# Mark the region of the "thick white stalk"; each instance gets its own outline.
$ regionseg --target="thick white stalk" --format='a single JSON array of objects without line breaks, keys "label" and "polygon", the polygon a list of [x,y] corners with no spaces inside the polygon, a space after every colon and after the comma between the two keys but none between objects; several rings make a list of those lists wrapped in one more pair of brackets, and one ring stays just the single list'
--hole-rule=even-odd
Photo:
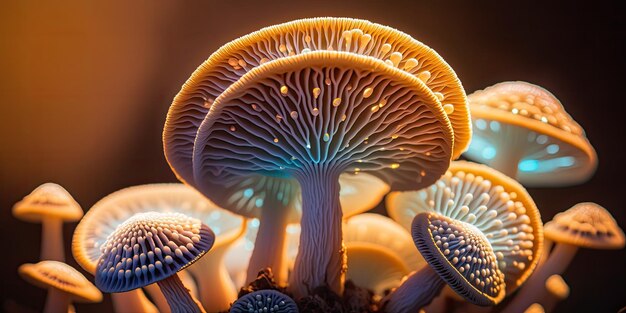
[{"label": "thick white stalk", "polygon": [[205,309],[209,312],[216,312],[228,310],[231,303],[235,301],[238,297],[236,288],[229,275],[224,263],[224,256],[230,246],[226,245],[217,246],[217,243],[208,253],[187,269],[196,279],[200,301]]},{"label": "thick white stalk", "polygon": [[302,173],[296,177],[300,183],[302,192],[302,208],[301,231],[299,251],[294,264],[294,268],[290,278],[290,291],[295,295],[296,299],[308,295],[315,287],[326,286],[336,293],[342,295],[346,269],[346,256],[342,238],[342,213],[339,198],[339,184],[338,180],[339,174],[322,166],[309,169],[307,173]]},{"label": "thick white stalk", "polygon": [[70,298],[68,294],[55,288],[49,288],[43,313],[67,313],[69,308],[70,302]]},{"label": "thick white stalk", "polygon": [[409,276],[398,288],[393,291],[382,300],[384,311],[390,313],[410,313],[417,312],[422,308],[430,304],[435,297],[440,293],[445,283],[435,271],[429,266],[424,266],[423,268]]},{"label": "thick white stalk", "polygon": [[42,220],[42,228],[41,251],[40,255],[41,260],[52,260],[61,262],[65,262],[63,238],[63,221],[60,219],[51,217],[47,217]]},{"label": "thick white stalk", "polygon": [[157,282],[170,307],[172,313],[202,313],[206,312],[202,307],[200,303],[192,297],[188,289],[183,284],[177,274],[175,274],[165,279]]}]

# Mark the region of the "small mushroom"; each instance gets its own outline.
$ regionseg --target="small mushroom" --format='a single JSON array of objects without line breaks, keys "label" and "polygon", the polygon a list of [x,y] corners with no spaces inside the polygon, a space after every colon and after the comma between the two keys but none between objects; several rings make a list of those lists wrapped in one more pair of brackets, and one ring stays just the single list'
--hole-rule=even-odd
[{"label": "small mushroom", "polygon": [[[130,187],[117,191],[103,198],[92,207],[78,225],[74,234],[72,247],[74,256],[80,266],[89,272],[94,274],[101,252],[100,248],[117,227],[135,214],[147,212],[180,213],[199,219],[216,233],[217,237],[210,253],[187,269],[196,279],[201,302],[208,311],[227,310],[229,306],[237,297],[237,291],[229,277],[223,260],[224,255],[230,246],[245,233],[246,227],[244,218],[222,209],[204,197],[191,187],[181,184],[150,184]],[[119,303],[123,307],[129,301],[142,304],[142,307],[126,306],[131,311],[148,311],[150,304],[140,299],[146,298],[140,290],[133,290],[130,295],[113,294],[114,303]],[[158,288],[149,286],[147,290],[155,300],[161,311],[166,311],[159,301]]]},{"label": "small mushroom", "polygon": [[232,306],[230,310],[231,313],[265,312],[286,313],[295,313],[299,312],[296,304],[290,297],[276,290],[260,290],[245,295],[238,299]]},{"label": "small mushroom", "polygon": [[382,296],[385,290],[397,287],[404,276],[426,265],[416,248],[410,233],[388,217],[371,213],[365,213],[349,218],[343,226],[344,241],[347,249],[348,262],[346,279],[351,279],[356,285],[369,289]]},{"label": "small mushroom", "polygon": [[21,220],[29,222],[42,224],[41,254],[40,260],[54,260],[64,262],[65,260],[63,238],[63,223],[77,221],[83,216],[83,212],[80,206],[66,190],[58,184],[50,183],[45,183],[34,190],[22,200],[15,204],[13,208],[13,216]]},{"label": "small mushroom", "polygon": [[529,306],[522,312],[527,313],[545,313],[546,311],[542,305],[538,303],[534,303]]},{"label": "small mushroom", "polygon": [[[193,162],[195,187],[210,198],[213,194],[215,182],[229,183],[254,173],[274,177],[288,177],[298,180],[302,193],[302,231],[299,251],[290,280],[290,288],[298,298],[305,295],[315,287],[327,284],[334,292],[341,293],[343,276],[345,272],[341,230],[342,214],[339,198],[339,175],[344,172],[368,172],[376,176],[396,190],[417,189],[433,182],[444,172],[450,162],[452,141],[452,127],[436,97],[416,78],[374,59],[340,52],[311,52],[265,63],[250,71],[218,97],[199,129],[195,141]],[[299,118],[277,121],[275,117],[293,111],[299,112]],[[376,89],[368,98],[361,95],[366,88]],[[321,89],[318,96],[310,90],[314,85]],[[346,99],[337,106],[336,98]]]},{"label": "small mushroom", "polygon": [[543,227],[539,211],[534,202],[523,186],[505,175],[484,165],[462,161],[452,162],[448,171],[434,184],[419,191],[389,193],[387,200],[388,214],[406,228],[407,220],[422,212],[433,212],[473,226],[482,231],[496,254],[499,268],[505,275],[507,294],[511,294],[527,279],[534,269],[540,257],[543,243]]},{"label": "small mushroom", "polygon": [[602,249],[622,249],[625,245],[625,235],[611,214],[604,208],[596,203],[584,202],[575,205],[571,208],[554,216],[553,220],[544,225],[544,236],[555,243],[553,251],[543,264],[535,271],[504,312],[515,312],[528,306],[529,302],[536,301],[544,291],[544,285],[549,276],[556,274],[562,274],[571,262],[579,248]]},{"label": "small mushroom", "polygon": [[429,265],[410,275],[401,285],[382,300],[384,311],[391,313],[405,313],[414,312],[427,305],[437,296],[446,283],[457,293],[471,303],[483,306],[493,306],[500,302],[505,296],[505,284],[504,275],[498,267],[498,261],[489,241],[483,232],[471,224],[452,219],[436,213],[425,213],[417,214],[412,224],[412,234],[415,244],[425,260]]},{"label": "small mushroom", "polygon": [[49,260],[45,260],[35,264],[23,264],[18,268],[18,272],[23,279],[36,286],[47,289],[48,293],[45,306],[42,312],[51,313],[67,313],[72,302],[85,302],[94,303],[102,301],[102,293],[79,272],[70,266],[61,262]]},{"label": "small mushroom", "polygon": [[96,287],[107,293],[128,291],[146,286],[156,282],[159,286],[170,306],[172,312],[204,312],[202,306],[190,295],[189,291],[182,283],[177,273],[195,262],[211,249],[215,240],[215,235],[211,229],[199,220],[179,213],[167,213],[148,212],[136,214],[122,224],[113,232],[102,246],[102,254],[98,260],[95,278]]},{"label": "small mushroom", "polygon": [[569,296],[570,292],[570,288],[561,275],[556,274],[551,276],[546,280],[545,285],[546,294],[544,294],[540,302],[543,306],[546,312],[552,312],[558,303],[564,301]]},{"label": "small mushroom", "polygon": [[524,82],[504,82],[475,92],[469,96],[474,132],[470,146],[464,155],[468,158],[488,165],[519,181],[524,185],[537,187],[574,185],[586,181],[595,171],[597,164],[597,157],[595,151],[587,139],[583,130],[564,109],[559,100],[548,91],[538,86]]}]

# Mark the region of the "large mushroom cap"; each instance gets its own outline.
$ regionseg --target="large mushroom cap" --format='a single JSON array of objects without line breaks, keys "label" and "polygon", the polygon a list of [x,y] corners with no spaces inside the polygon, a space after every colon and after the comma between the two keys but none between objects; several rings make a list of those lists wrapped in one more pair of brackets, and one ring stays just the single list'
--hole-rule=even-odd
[{"label": "large mushroom cap", "polygon": [[230,310],[231,313],[265,312],[288,313],[295,313],[299,312],[296,304],[290,297],[275,290],[258,290],[260,291],[253,292],[239,298],[232,306]]},{"label": "large mushroom cap", "polygon": [[64,263],[56,261],[47,260],[34,264],[23,264],[18,269],[20,276],[32,284],[46,289],[52,287],[69,294],[73,301],[80,302],[98,302],[102,301],[102,293],[88,280],[79,272],[70,266]]},{"label": "large mushroom cap", "polygon": [[171,276],[192,264],[212,248],[215,240],[215,235],[210,228],[199,220],[179,213],[166,213],[149,212],[136,214],[119,226],[109,237],[102,247],[102,255],[99,259],[95,277],[96,286],[104,292],[124,292],[143,287]]},{"label": "large mushroom cap", "polygon": [[545,224],[544,229],[545,238],[558,242],[586,248],[599,249],[620,249],[624,247],[625,243],[625,236],[622,230],[609,212],[604,208],[596,203],[588,202],[576,204],[571,208],[554,216],[553,220]]},{"label": "large mushroom cap", "polygon": [[242,236],[246,229],[244,218],[222,209],[208,200],[191,187],[181,184],[150,184],[130,187],[117,191],[101,199],[88,211],[78,225],[74,233],[72,245],[73,256],[82,268],[91,273],[95,273],[98,258],[102,255],[101,247],[118,226],[135,214],[149,212],[182,213],[188,216],[200,219],[204,224],[208,225],[217,236],[215,247],[229,244]]},{"label": "large mushroom cap", "polygon": [[451,112],[450,119],[454,128],[454,158],[458,157],[468,146],[471,134],[466,96],[460,82],[451,68],[436,52],[422,43],[395,29],[363,20],[327,17],[298,20],[266,28],[242,37],[227,44],[210,56],[193,74],[183,86],[169,110],[163,134],[164,151],[171,168],[181,180],[194,184],[191,163],[193,146],[197,129],[217,97],[247,72],[268,61],[314,51],[341,51],[376,58],[383,61],[422,80],[427,86]]},{"label": "large mushroom cap", "polygon": [[22,200],[15,204],[13,208],[13,214],[15,217],[28,222],[39,222],[47,217],[60,219],[66,221],[77,221],[83,216],[83,212],[80,206],[74,199],[69,192],[59,185],[54,183],[46,183],[41,185],[34,190]]},{"label": "large mushroom cap", "polygon": [[504,142],[513,140],[515,136],[521,136],[519,142],[526,146],[519,147],[524,152],[517,167],[517,179],[524,184],[530,186],[559,186],[579,183],[588,179],[595,171],[597,164],[597,157],[595,151],[587,139],[581,126],[575,122],[555,96],[541,87],[525,82],[503,82],[469,95],[474,134],[469,148],[465,154],[469,158],[490,165],[497,157]]},{"label": "large mushroom cap", "polygon": [[505,274],[507,294],[511,293],[527,279],[538,262],[543,243],[543,229],[540,214],[533,200],[524,188],[514,180],[484,165],[461,161],[453,162],[447,173],[435,184],[419,191],[396,193],[391,193],[387,198],[387,208],[390,216],[409,229],[406,221],[423,212],[434,212],[474,226],[483,232],[490,243],[497,258],[499,269]]},{"label": "large mushroom cap", "polygon": [[323,166],[333,172],[350,171],[357,173],[366,171],[381,178],[394,189],[405,190],[429,185],[443,173],[449,164],[453,134],[447,117],[438,101],[419,79],[372,58],[340,52],[312,52],[269,62],[253,69],[218,97],[198,132],[194,149],[194,174],[197,187],[201,192],[210,197],[219,190],[219,185],[237,181],[252,173],[276,177],[291,177],[305,174],[310,168]]},{"label": "large mushroom cap", "polygon": [[498,261],[490,243],[480,230],[471,224],[452,219],[435,213],[419,213],[412,223],[412,234],[416,245],[423,257],[430,265],[451,288],[465,299],[477,305],[494,305],[500,302],[505,296],[505,284],[504,275],[498,267]]}]

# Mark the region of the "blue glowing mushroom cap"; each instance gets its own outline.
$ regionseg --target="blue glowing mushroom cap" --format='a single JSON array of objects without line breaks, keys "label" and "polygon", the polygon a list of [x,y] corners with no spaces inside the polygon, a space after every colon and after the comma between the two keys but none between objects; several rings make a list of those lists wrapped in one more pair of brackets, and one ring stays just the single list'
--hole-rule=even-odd
[{"label": "blue glowing mushroom cap", "polygon": [[210,250],[215,240],[214,232],[199,220],[179,213],[169,213],[147,212],[134,215],[116,229],[109,237],[102,247],[102,254],[98,261],[95,276],[96,287],[105,292],[124,292],[143,287],[174,275],[181,270],[192,264]]},{"label": "blue glowing mushroom cap", "polygon": [[[163,134],[164,153],[170,166],[179,179],[195,186],[192,164],[192,153],[198,128],[220,94],[248,72],[265,63],[283,58],[319,51],[338,51],[377,59],[424,82],[429,91],[445,106],[454,129],[454,142],[452,155],[456,158],[467,148],[471,135],[471,126],[469,122],[469,108],[464,89],[452,68],[434,50],[404,33],[393,28],[360,19],[323,17],[319,18],[303,19],[268,27],[239,38],[225,45],[215,52],[192,74],[174,100],[168,112]],[[281,115],[281,119],[287,120],[294,116],[288,111]]]},{"label": "blue glowing mushroom cap", "polygon": [[276,290],[260,290],[248,294],[238,299],[232,306],[230,312],[233,313],[263,313],[267,312],[278,313],[295,313],[299,312],[296,304],[290,297]]},{"label": "blue glowing mushroom cap", "polygon": [[505,297],[505,282],[504,275],[498,267],[497,258],[489,242],[483,233],[473,225],[448,218],[435,213],[421,213],[416,216],[412,224],[412,234],[418,249],[424,258],[430,265],[453,290],[471,303],[484,306],[497,304]]},{"label": "blue glowing mushroom cap", "polygon": [[563,186],[581,183],[587,180],[595,171],[597,164],[596,152],[587,139],[583,128],[567,113],[559,100],[548,91],[538,86],[524,82],[504,82],[475,92],[469,96],[474,132],[469,149],[463,154],[468,158],[489,165],[517,179],[524,185],[540,187],[547,186]]}]

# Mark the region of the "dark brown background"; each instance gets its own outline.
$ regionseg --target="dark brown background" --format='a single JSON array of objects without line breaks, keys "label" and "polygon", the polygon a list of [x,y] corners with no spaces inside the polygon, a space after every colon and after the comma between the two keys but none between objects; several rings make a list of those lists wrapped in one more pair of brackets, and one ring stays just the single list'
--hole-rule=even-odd
[{"label": "dark brown background", "polygon": [[[2,1],[0,5],[0,236],[4,249],[1,257],[0,302],[38,309],[43,307],[45,291],[28,285],[17,276],[16,269],[21,263],[38,261],[41,225],[24,223],[11,218],[11,205],[44,181],[52,181],[64,185],[86,209],[108,193],[129,185],[176,180],[162,156],[161,131],[170,101],[193,70],[215,50],[228,41],[262,27],[298,18],[322,16],[344,16],[368,19],[400,29],[437,50],[456,71],[468,92],[505,80],[524,80],[544,86],[560,98],[568,110],[586,130],[599,155],[600,165],[594,178],[584,185],[558,189],[530,189],[546,220],[579,201],[596,201],[611,210],[622,227],[626,227],[625,190],[623,99],[626,50],[624,24],[626,11],[612,5],[578,6],[571,1],[558,4],[477,5],[450,3],[418,3],[414,1],[262,1],[148,2],[141,4],[112,3],[21,1]],[[564,275],[572,289],[571,297],[558,308],[562,312],[616,311],[626,303],[626,252],[582,250]],[[79,311],[111,311],[108,299],[102,305],[76,305]],[[66,248],[69,252],[73,224],[65,226]]]}]

